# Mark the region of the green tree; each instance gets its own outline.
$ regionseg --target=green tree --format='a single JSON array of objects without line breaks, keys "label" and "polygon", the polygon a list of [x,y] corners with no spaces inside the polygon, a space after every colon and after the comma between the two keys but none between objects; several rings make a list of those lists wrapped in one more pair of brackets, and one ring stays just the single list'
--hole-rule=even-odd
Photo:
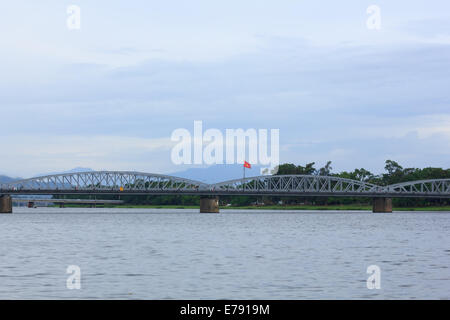
[{"label": "green tree", "polygon": [[331,165],[332,161],[328,161],[325,166],[319,169],[318,174],[318,175],[323,176],[329,176],[331,173],[332,168]]}]

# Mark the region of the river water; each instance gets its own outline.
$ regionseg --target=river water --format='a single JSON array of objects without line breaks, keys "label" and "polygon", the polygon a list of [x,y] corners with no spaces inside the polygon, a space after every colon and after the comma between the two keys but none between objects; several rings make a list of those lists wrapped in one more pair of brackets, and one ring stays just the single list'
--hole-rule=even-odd
[{"label": "river water", "polygon": [[[396,212],[389,214],[373,214],[369,212],[271,211],[242,211],[224,210],[219,214],[199,214],[198,210],[130,209],[15,208],[14,215],[0,215],[0,299],[268,299],[450,299],[450,212]],[[380,268],[380,289],[368,290],[367,285],[367,267],[374,264]],[[67,289],[67,279],[72,275],[66,273],[69,264],[80,267],[81,289]]]}]

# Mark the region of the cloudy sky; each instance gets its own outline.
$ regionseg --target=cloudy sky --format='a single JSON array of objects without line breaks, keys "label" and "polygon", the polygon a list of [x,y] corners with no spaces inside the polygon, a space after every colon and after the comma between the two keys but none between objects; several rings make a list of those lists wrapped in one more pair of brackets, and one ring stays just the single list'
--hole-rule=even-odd
[{"label": "cloudy sky", "polygon": [[[193,131],[193,120],[202,120],[204,128],[251,128],[280,129],[280,161],[300,164],[315,161],[320,165],[332,159],[335,171],[364,167],[376,173],[382,172],[385,159],[395,160],[407,167],[450,166],[450,3],[445,0],[379,0],[307,1],[303,0],[257,1],[176,0],[160,1],[53,0],[33,1],[2,1],[0,8],[0,127],[1,136],[0,174],[25,177],[79,167],[110,170],[134,170],[159,173],[168,173],[184,170],[171,162],[171,133],[179,127]],[[381,30],[367,29],[367,9],[373,3],[381,8]],[[81,30],[69,30],[67,26],[67,8],[76,4],[81,10]]]}]

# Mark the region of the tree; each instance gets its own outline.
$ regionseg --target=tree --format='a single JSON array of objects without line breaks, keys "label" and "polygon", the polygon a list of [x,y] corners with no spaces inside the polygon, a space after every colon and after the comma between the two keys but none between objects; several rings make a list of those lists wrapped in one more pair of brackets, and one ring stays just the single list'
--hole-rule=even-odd
[{"label": "tree", "polygon": [[385,163],[385,170],[389,172],[388,173],[389,175],[393,175],[395,173],[403,170],[403,167],[398,164],[397,162],[390,160],[386,160]]},{"label": "tree", "polygon": [[300,175],[311,175],[313,174],[317,171],[314,167],[314,162],[305,165],[304,167],[300,165],[297,166],[291,163],[285,164],[280,165],[278,170],[277,175],[295,175],[293,174]]},{"label": "tree", "polygon": [[374,176],[371,172],[363,168],[359,168],[361,169],[355,169],[354,174],[355,172],[355,178],[360,181],[367,181],[373,178]]},{"label": "tree", "polygon": [[400,182],[404,181],[404,176],[403,167],[398,164],[397,162],[390,160],[386,160],[385,165],[385,169],[387,172],[387,174],[383,174],[383,179],[382,179],[384,184],[391,184]]},{"label": "tree", "polygon": [[329,176],[331,173],[332,168],[331,165],[332,161],[328,161],[325,166],[319,169],[318,174],[318,175],[323,176]]}]

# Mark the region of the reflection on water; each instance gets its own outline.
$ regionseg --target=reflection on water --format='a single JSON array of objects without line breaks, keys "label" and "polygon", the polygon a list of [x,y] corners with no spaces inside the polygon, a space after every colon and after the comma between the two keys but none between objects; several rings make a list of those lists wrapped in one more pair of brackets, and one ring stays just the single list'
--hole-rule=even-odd
[{"label": "reflection on water", "polygon": [[[137,209],[16,209],[14,215],[0,215],[0,299],[100,298],[105,299],[352,299],[396,299],[403,298],[450,299],[450,213],[436,212],[377,214],[366,212],[335,212],[239,211],[223,210],[221,214],[199,214],[197,210]],[[67,290],[66,285],[68,265],[78,265],[81,269],[81,290]],[[368,265],[378,265],[381,269],[381,290],[368,290],[366,286]]]}]

